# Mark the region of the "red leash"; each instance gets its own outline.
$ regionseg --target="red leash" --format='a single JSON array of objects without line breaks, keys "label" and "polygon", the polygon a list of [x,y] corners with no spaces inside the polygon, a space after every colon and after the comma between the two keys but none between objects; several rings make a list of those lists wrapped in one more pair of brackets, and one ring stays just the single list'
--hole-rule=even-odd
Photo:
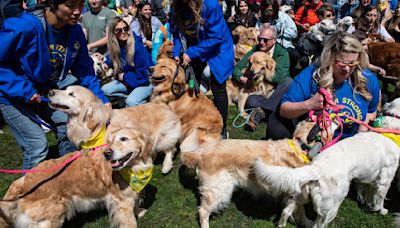
[{"label": "red leash", "polygon": [[[73,156],[62,163],[48,169],[42,170],[36,170],[32,169],[28,170],[14,170],[0,169],[0,173],[15,174],[33,173],[42,172],[48,172],[56,170],[66,166],[67,165],[77,159],[82,156],[82,152],[78,153],[77,153]],[[90,151],[95,151],[105,146],[107,146],[107,144],[102,144],[104,145],[97,146],[93,148],[90,149]]]},{"label": "red leash", "polygon": [[379,133],[391,133],[400,135],[400,130],[392,129],[375,128],[351,116],[346,115],[346,117],[359,124],[361,124],[368,128],[369,130]]},{"label": "red leash", "polygon": [[339,135],[329,142],[324,145],[320,151],[322,151],[326,149],[336,143],[341,137],[343,133],[343,123],[338,114],[341,109],[343,109],[343,106],[335,104],[333,100],[332,96],[326,89],[322,88],[321,87],[318,91],[324,98],[324,106],[322,109],[320,114],[315,117],[314,115],[315,111],[316,110],[311,110],[309,113],[309,118],[313,121],[317,123],[321,129],[325,132],[328,137],[329,133],[329,128],[332,124],[331,118],[328,109],[332,110],[335,114],[335,118],[336,118],[340,126],[341,131],[340,131]]}]

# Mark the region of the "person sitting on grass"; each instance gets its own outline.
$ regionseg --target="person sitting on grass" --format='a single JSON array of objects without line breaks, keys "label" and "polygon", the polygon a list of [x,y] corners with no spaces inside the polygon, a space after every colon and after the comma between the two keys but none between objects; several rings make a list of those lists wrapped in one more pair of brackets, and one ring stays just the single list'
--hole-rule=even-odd
[{"label": "person sitting on grass", "polygon": [[149,69],[153,64],[151,57],[138,36],[133,33],[129,28],[129,26],[121,17],[116,17],[111,20],[108,29],[108,41],[109,53],[106,57],[105,64],[113,69],[115,80],[112,81],[102,86],[102,89],[107,96],[121,97],[125,99],[126,106],[130,107],[145,103],[152,93],[152,87],[149,81]]},{"label": "person sitting on grass", "polygon": [[268,115],[274,111],[279,103],[282,96],[286,91],[291,82],[289,71],[290,63],[288,51],[277,42],[277,33],[274,27],[267,24],[264,24],[260,29],[260,34],[258,38],[259,44],[252,48],[238,63],[234,68],[233,77],[242,84],[246,84],[248,79],[242,72],[246,69],[249,63],[249,59],[252,54],[257,51],[261,51],[266,52],[273,58],[276,63],[275,74],[273,77],[272,82],[276,87],[274,92],[268,99],[261,95],[250,95],[246,102],[246,108],[254,109],[250,116],[249,120],[245,127],[246,130],[254,131],[259,123],[264,119],[268,120]]}]

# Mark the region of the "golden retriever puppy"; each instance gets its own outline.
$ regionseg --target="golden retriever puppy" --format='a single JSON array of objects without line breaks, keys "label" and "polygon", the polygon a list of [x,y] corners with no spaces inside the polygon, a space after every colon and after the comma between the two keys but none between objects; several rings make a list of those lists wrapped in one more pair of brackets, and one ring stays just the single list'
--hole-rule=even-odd
[{"label": "golden retriever puppy", "polygon": [[173,47],[173,42],[171,40],[167,40],[162,43],[162,44],[159,48],[159,50],[157,56],[157,60],[161,58],[172,58]]},{"label": "golden retriever puppy", "polygon": [[249,64],[247,69],[248,73],[245,75],[250,75],[246,84],[239,89],[238,100],[238,108],[243,117],[246,117],[248,114],[244,110],[245,104],[249,95],[258,95],[269,96],[272,92],[274,88],[271,83],[273,77],[275,73],[275,68],[276,64],[274,60],[265,52],[259,51],[252,54],[249,59]]},{"label": "golden retriever puppy", "polygon": [[[302,151],[301,146],[303,142],[313,141],[316,137],[316,132],[312,130],[316,123],[304,122],[299,123],[294,134],[293,140],[285,139],[273,141],[274,140],[246,140],[232,139],[222,140],[214,144],[209,145],[193,152],[182,152],[181,156],[181,160],[183,164],[191,168],[196,168],[199,176],[199,189],[201,196],[201,204],[199,208],[199,215],[201,227],[209,227],[209,217],[211,213],[221,210],[230,202],[233,191],[238,187],[244,188],[255,194],[263,192],[267,189],[257,180],[252,170],[254,162],[259,156],[265,163],[290,167],[301,167],[309,163],[306,153]],[[310,142],[310,146],[315,142]],[[306,140],[308,138],[313,140]]]},{"label": "golden retriever puppy", "polygon": [[67,135],[70,141],[79,148],[89,148],[104,144],[105,140],[106,134],[112,133],[115,129],[119,129],[125,127],[133,127],[139,129],[147,130],[153,146],[153,156],[157,156],[157,153],[162,152],[166,154],[164,159],[162,171],[164,174],[169,172],[173,165],[173,157],[176,150],[176,146],[181,136],[181,126],[179,118],[169,108],[166,104],[156,104],[148,103],[143,105],[115,110],[108,109],[89,89],[79,86],[70,86],[65,90],[53,90],[49,91],[50,107],[67,113],[69,117],[67,124]]},{"label": "golden retriever puppy", "polygon": [[158,63],[154,66],[152,76],[152,83],[154,86],[151,98],[151,102],[166,103],[174,111],[181,121],[182,127],[182,134],[180,147],[181,151],[192,151],[198,148],[200,145],[220,140],[220,135],[223,127],[222,118],[219,112],[216,108],[211,100],[201,93],[197,96],[187,88],[184,71],[173,59],[167,58],[158,59]]},{"label": "golden retriever puppy", "polygon": [[[138,198],[138,193],[131,188],[129,184],[122,179],[117,172],[113,173],[110,162],[106,160],[103,154],[105,148],[94,151],[86,150],[70,153],[60,158],[44,161],[33,169],[40,170],[45,170],[60,164],[78,154],[83,154],[63,168],[55,171],[32,173],[28,173],[12,183],[0,204],[2,214],[13,227],[61,227],[65,221],[72,218],[78,212],[86,212],[100,206],[107,207],[112,227],[137,227],[134,211],[135,202]],[[129,146],[130,156],[125,166],[134,169],[138,169],[136,164],[151,162],[151,143],[141,130],[131,129],[122,133],[127,139],[124,145]],[[121,139],[118,134],[109,141],[110,148],[118,148],[120,142],[116,138]]]},{"label": "golden retriever puppy", "polygon": [[258,40],[257,39],[258,35],[258,31],[256,27],[251,27],[247,28],[243,26],[237,26],[233,32],[232,33],[233,35],[238,37],[238,42],[235,46],[234,54],[236,63],[237,62],[244,57],[244,55],[251,50],[254,46],[258,44]]}]

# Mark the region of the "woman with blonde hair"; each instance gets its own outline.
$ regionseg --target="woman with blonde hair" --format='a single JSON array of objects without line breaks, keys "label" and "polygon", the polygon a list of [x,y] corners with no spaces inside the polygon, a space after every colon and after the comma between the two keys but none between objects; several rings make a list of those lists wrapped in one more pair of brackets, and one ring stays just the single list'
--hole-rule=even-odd
[{"label": "woman with blonde hair", "polygon": [[109,52],[106,56],[105,64],[109,67],[113,68],[115,80],[112,81],[106,84],[101,88],[107,96],[121,97],[126,98],[125,102],[128,107],[138,105],[146,102],[152,92],[152,87],[149,82],[149,69],[153,64],[150,55],[139,38],[135,34],[130,31],[129,26],[121,17],[116,17],[110,21],[108,28],[108,41],[107,43]]},{"label": "woman with blonde hair", "polygon": [[360,131],[366,130],[365,126],[360,126],[347,118],[344,114],[351,116],[366,123],[375,118],[380,95],[379,83],[376,76],[372,72],[367,69],[369,62],[368,57],[362,45],[355,36],[343,32],[339,32],[332,35],[327,41],[322,52],[321,58],[316,65],[312,65],[302,71],[299,75],[295,77],[287,93],[283,96],[279,110],[276,114],[277,120],[272,128],[275,134],[281,134],[273,138],[281,138],[286,137],[290,138],[296,123],[300,120],[305,119],[309,111],[313,110],[317,111],[323,108],[324,99],[322,95],[318,93],[318,88],[325,88],[332,93],[335,103],[344,107],[339,114],[341,116],[344,126],[342,138],[349,137]]}]

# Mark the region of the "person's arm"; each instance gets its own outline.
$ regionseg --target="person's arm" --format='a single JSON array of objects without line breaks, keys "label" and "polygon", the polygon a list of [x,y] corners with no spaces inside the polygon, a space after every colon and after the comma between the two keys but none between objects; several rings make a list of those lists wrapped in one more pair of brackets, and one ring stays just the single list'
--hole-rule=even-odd
[{"label": "person's arm", "polygon": [[310,98],[304,101],[296,102],[286,102],[282,104],[281,103],[280,111],[280,115],[285,118],[290,119],[295,119],[311,111],[312,110],[321,110],[323,106],[323,97],[321,94],[317,93],[318,94],[315,94]]},{"label": "person's arm", "polygon": [[[9,98],[17,101],[26,102],[30,101],[38,92],[34,86],[39,86],[43,88],[48,81],[50,76],[51,68],[50,64],[45,64],[50,62],[46,40],[40,30],[34,28],[30,21],[27,21],[28,26],[24,27],[7,23],[11,21],[6,21],[3,25],[5,29],[0,30],[0,43],[2,44],[2,48],[0,48],[0,92]],[[25,72],[15,72],[12,68],[12,64],[19,64],[24,71]],[[11,19],[17,23],[21,23],[22,20]],[[17,27],[19,28],[14,30],[14,26]],[[38,20],[39,26],[42,26]]]},{"label": "person's arm", "polygon": [[100,84],[95,74],[93,67],[93,61],[90,56],[89,56],[85,38],[82,29],[73,29],[71,32],[77,33],[76,40],[81,44],[79,49],[78,54],[71,68],[72,74],[77,77],[81,85],[89,89],[100,99],[105,103],[110,103],[108,99],[100,88]]},{"label": "person's arm", "polygon": [[93,48],[95,48],[102,47],[107,45],[108,35],[108,26],[106,29],[105,36],[102,38],[101,38],[94,42],[88,44],[87,47],[89,50]]},{"label": "person's arm", "polygon": [[323,97],[317,91],[317,85],[313,80],[312,75],[315,69],[315,65],[312,65],[303,70],[300,74],[295,77],[290,86],[288,90],[282,98],[279,112],[282,117],[290,119],[295,119],[305,114],[311,110],[320,110],[323,105]]},{"label": "person's arm", "polygon": [[[377,115],[377,109],[381,98],[381,94],[379,82],[376,76],[371,74],[367,71],[362,72],[368,75],[364,75],[367,77],[368,89],[372,98],[371,97],[371,101],[368,102],[368,112],[364,121],[367,124],[375,119]],[[365,126],[361,125],[360,125],[358,129],[358,131],[364,131],[368,130]]]},{"label": "person's arm", "polygon": [[297,29],[297,27],[295,23],[291,17],[287,14],[282,12],[279,13],[282,13],[284,22],[285,28],[283,28],[284,30],[284,34],[283,38],[285,38],[289,40],[295,39],[296,38],[298,34]]},{"label": "person's arm", "polygon": [[224,19],[221,7],[220,6],[217,1],[210,1],[209,9],[206,9],[206,13],[208,18],[205,19],[204,29],[207,34],[206,35],[207,38],[201,41],[198,45],[194,46],[188,47],[186,54],[192,59],[199,57],[211,52],[215,52],[218,47],[224,40],[224,32],[221,32],[221,29],[229,29]]},{"label": "person's arm", "polygon": [[[282,47],[281,52],[278,57],[275,61],[276,61],[275,73],[272,79],[272,83],[275,84],[277,84],[283,80],[289,77],[290,77],[289,69],[290,67],[290,61],[289,56],[287,51]],[[277,46],[274,47],[277,48]]]},{"label": "person's arm", "polygon": [[233,73],[232,75],[235,80],[240,81],[240,78],[244,76],[243,71],[243,70],[247,68],[249,61],[250,56],[254,53],[255,47],[254,47],[242,57],[234,68]]},{"label": "person's arm", "polygon": [[135,46],[134,65],[135,63],[134,71],[129,71],[124,73],[123,80],[125,82],[133,89],[137,87],[142,85],[146,85],[150,82],[148,77],[149,73],[149,69],[153,64],[152,60],[150,55],[139,38],[135,37]]},{"label": "person's arm", "polygon": [[380,34],[384,41],[387,42],[395,42],[395,39],[389,34],[384,26],[380,25]]}]

